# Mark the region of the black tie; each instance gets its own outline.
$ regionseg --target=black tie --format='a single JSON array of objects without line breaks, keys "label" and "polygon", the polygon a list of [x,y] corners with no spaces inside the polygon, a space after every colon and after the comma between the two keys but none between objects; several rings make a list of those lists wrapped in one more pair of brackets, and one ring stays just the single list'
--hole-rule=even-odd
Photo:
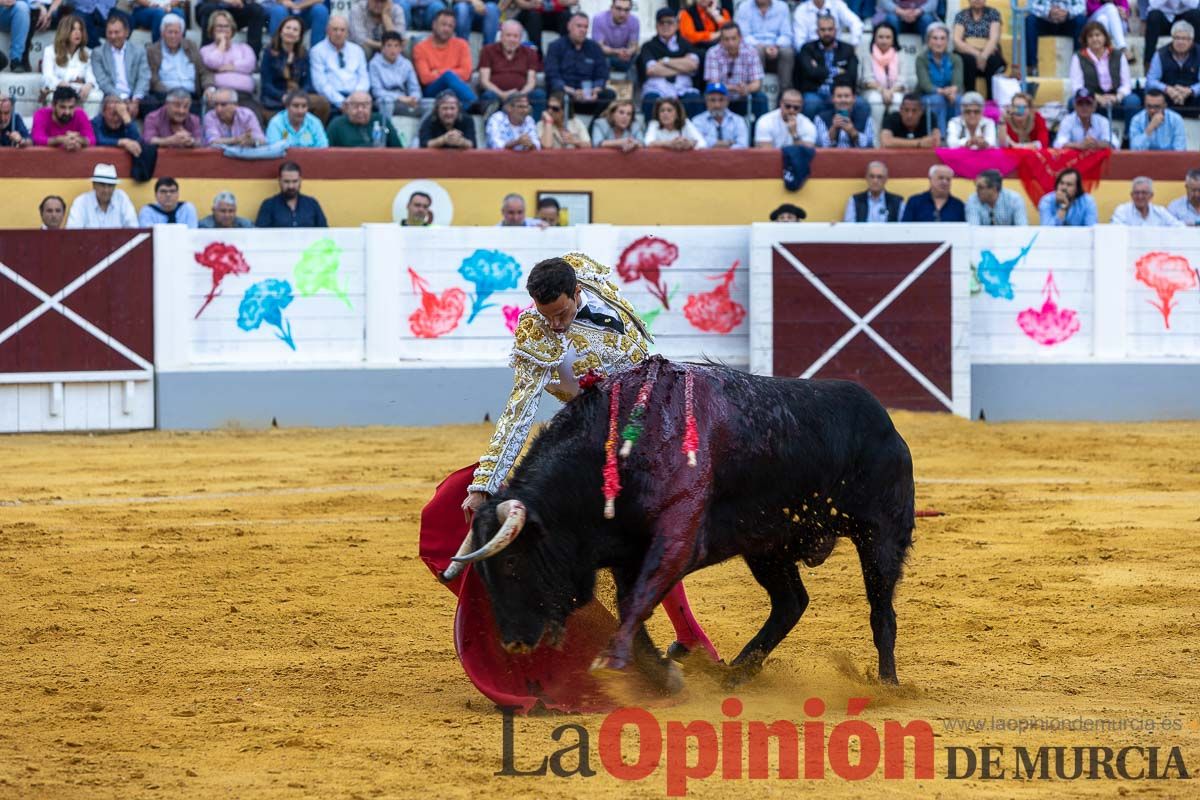
[{"label": "black tie", "polygon": [[624,334],[625,330],[624,326],[619,318],[606,312],[593,312],[589,307],[585,305],[578,310],[576,320],[585,320],[597,326],[611,329],[619,333]]}]

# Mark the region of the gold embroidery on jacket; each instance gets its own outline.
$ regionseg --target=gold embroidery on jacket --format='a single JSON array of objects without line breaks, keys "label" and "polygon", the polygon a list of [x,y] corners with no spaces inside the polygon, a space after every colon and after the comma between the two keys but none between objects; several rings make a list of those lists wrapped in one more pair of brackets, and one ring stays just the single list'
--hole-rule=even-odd
[{"label": "gold embroidery on jacket", "polygon": [[565,403],[574,397],[562,388],[557,373],[566,353],[564,341],[568,339],[579,357],[570,367],[576,379],[593,368],[606,376],[640,363],[648,354],[652,338],[634,309],[620,294],[617,285],[609,278],[612,270],[579,252],[563,256],[576,270],[579,282],[616,311],[625,329],[624,335],[577,321],[561,337],[552,331],[547,320],[531,308],[521,313],[515,333],[510,363],[514,372],[513,389],[485,453],[480,459],[469,490],[496,493],[516,462],[525,444],[544,390]]}]

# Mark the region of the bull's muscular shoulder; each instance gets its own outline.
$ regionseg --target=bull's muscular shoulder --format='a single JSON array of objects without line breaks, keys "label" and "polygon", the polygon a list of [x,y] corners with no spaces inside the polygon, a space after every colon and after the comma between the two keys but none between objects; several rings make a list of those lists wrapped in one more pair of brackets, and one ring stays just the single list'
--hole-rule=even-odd
[{"label": "bull's muscular shoulder", "polygon": [[559,337],[552,332],[546,319],[532,309],[526,309],[519,317],[516,329],[512,355],[514,360],[519,359],[545,367],[557,367],[564,357],[563,346]]}]

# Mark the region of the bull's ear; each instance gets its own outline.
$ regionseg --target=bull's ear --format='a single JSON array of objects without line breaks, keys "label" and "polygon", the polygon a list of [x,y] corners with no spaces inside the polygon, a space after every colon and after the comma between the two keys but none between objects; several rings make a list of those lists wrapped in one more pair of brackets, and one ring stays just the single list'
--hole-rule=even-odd
[{"label": "bull's ear", "polygon": [[526,517],[525,532],[530,533],[535,531],[539,534],[545,530],[536,508],[526,505]]}]

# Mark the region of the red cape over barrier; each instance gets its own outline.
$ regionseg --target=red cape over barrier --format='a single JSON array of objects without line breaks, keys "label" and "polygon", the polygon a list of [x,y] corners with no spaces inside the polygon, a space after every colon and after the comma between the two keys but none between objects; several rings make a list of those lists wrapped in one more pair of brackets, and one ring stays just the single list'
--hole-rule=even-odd
[{"label": "red cape over barrier", "polygon": [[[479,691],[499,705],[515,707],[525,714],[539,703],[551,710],[600,713],[618,706],[606,696],[588,668],[616,630],[618,622],[598,600],[574,612],[568,620],[561,650],[544,645],[527,654],[513,655],[503,650],[487,591],[471,567],[447,586],[458,598],[454,633],[455,647],[466,674]],[[451,562],[468,531],[461,508],[476,465],[468,466],[448,476],[437,488],[433,497],[421,512],[420,557],[437,577]]]},{"label": "red cape over barrier", "polygon": [[1016,171],[1029,198],[1036,205],[1043,195],[1053,191],[1057,174],[1066,168],[1075,168],[1083,175],[1084,191],[1091,192],[1100,181],[1102,172],[1112,155],[1112,149],[1088,151],[1065,149],[1035,150],[1016,148],[973,150],[965,148],[940,148],[936,151],[939,158],[954,170],[956,176],[973,180],[984,169],[998,169],[1004,176]]}]

